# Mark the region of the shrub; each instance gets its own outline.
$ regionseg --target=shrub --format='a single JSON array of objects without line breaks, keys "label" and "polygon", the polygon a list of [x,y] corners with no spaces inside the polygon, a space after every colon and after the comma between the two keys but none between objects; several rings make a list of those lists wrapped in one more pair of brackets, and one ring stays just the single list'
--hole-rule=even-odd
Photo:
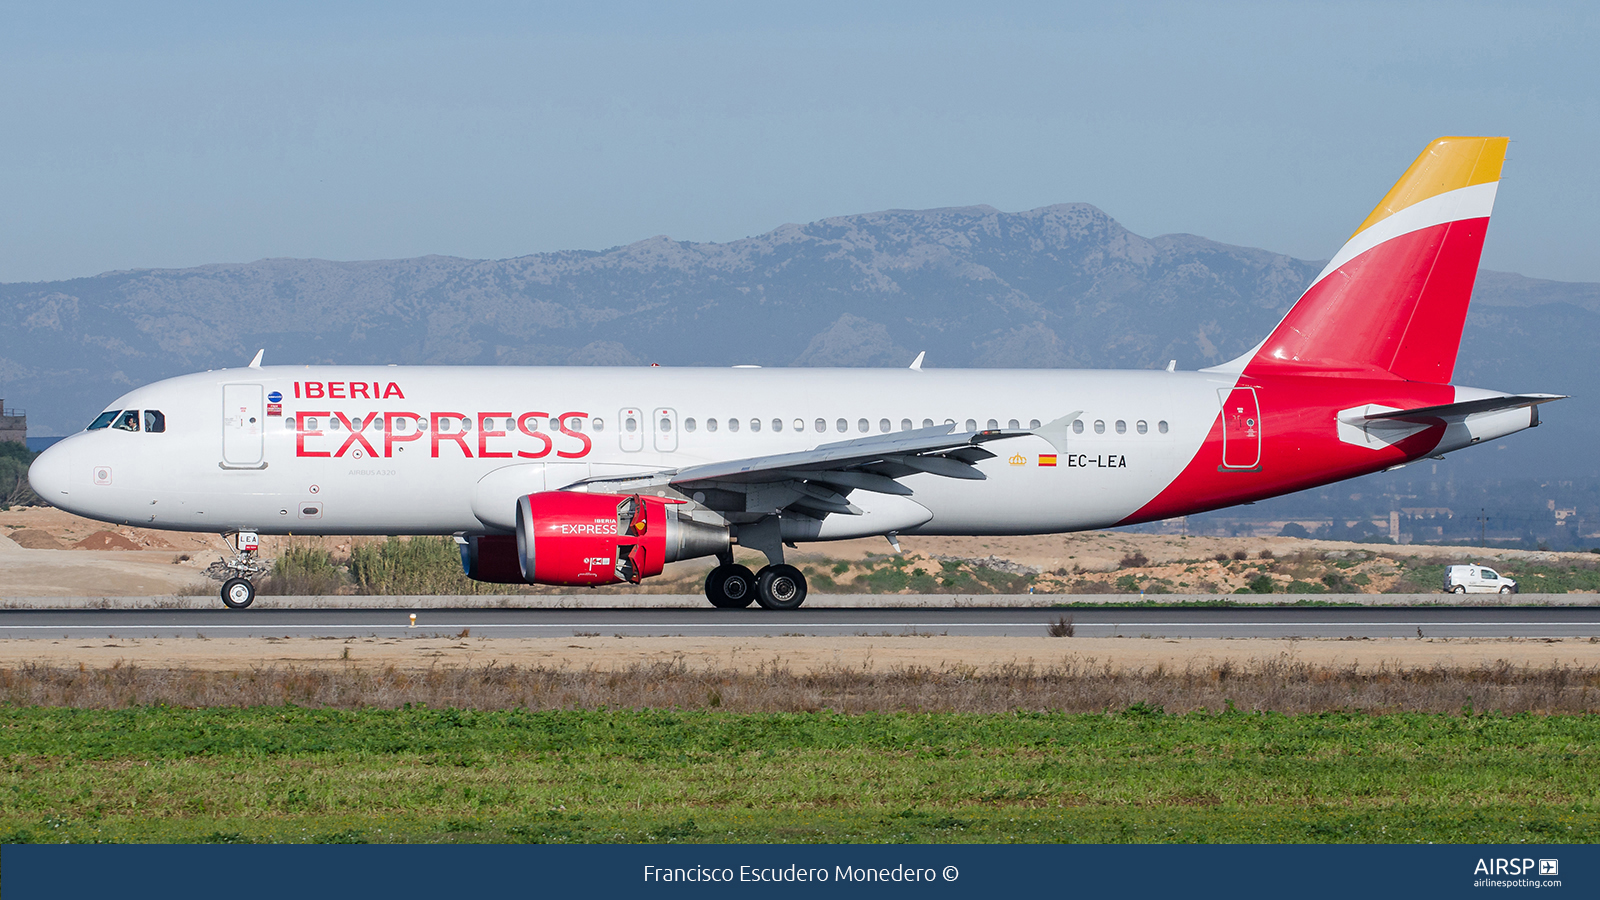
[{"label": "shrub", "polygon": [[459,551],[452,537],[417,537],[406,539],[391,537],[382,543],[359,546],[352,551],[349,563],[350,574],[361,593],[376,595],[447,595],[509,593],[516,588],[512,585],[487,584],[469,579],[462,570]]},{"label": "shrub", "polygon": [[330,552],[321,547],[288,547],[274,562],[272,572],[258,585],[258,593],[266,595],[283,595],[310,596],[336,594],[346,584],[345,573],[334,561]]},{"label": "shrub", "polygon": [[1148,566],[1150,561],[1141,551],[1122,557],[1120,564],[1121,568],[1142,568]]}]

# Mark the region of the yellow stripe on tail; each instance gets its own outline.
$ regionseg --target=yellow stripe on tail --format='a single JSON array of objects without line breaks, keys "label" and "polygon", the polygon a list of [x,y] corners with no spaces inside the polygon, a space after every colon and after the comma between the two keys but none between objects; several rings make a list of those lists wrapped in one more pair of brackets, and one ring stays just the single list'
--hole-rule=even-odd
[{"label": "yellow stripe on tail", "polygon": [[1428,146],[1351,237],[1388,217],[1419,202],[1455,189],[1499,180],[1508,142],[1507,137],[1440,137]]}]

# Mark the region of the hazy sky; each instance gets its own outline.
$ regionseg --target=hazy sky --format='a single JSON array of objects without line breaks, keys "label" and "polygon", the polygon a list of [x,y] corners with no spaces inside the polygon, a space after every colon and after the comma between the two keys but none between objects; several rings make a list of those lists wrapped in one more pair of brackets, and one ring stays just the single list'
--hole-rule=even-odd
[{"label": "hazy sky", "polygon": [[125,268],[187,266],[273,257],[390,258],[436,253],[490,259],[565,248],[599,249],[662,234],[694,241],[728,241],[790,223],[867,211],[986,203],[1010,212],[1073,200],[1094,203],[1143,236],[1180,231],[1315,259],[1330,257],[1430,138],[1446,134],[1504,134],[1513,138],[1484,265],[1540,277],[1599,281],[1600,17],[1593,4],[1343,3],[1011,4],[855,3],[748,4],[317,4],[0,4],[0,282],[60,279]]}]

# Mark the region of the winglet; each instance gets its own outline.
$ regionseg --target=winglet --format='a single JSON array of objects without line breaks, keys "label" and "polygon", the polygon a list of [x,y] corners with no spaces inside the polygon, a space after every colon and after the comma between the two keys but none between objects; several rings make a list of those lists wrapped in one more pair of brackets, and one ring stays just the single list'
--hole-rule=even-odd
[{"label": "winglet", "polygon": [[920,371],[926,354],[926,350],[920,352],[909,367],[912,370]]},{"label": "winglet", "polygon": [[253,368],[257,369],[261,368],[262,361],[264,356],[264,348],[257,351],[257,353],[249,364],[248,368]]},{"label": "winglet", "polygon": [[1049,442],[1059,453],[1068,453],[1067,442],[1071,424],[1082,416],[1083,410],[1078,410],[1050,422],[1037,429],[1033,429],[1033,433]]}]

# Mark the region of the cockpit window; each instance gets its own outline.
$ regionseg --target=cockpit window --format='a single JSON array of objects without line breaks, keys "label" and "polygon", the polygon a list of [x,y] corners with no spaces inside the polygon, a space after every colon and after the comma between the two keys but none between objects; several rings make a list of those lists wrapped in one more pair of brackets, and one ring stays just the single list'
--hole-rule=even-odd
[{"label": "cockpit window", "polygon": [[115,418],[120,414],[121,410],[114,410],[101,413],[85,430],[99,430],[108,427]]},{"label": "cockpit window", "polygon": [[163,433],[165,430],[165,418],[163,412],[156,410],[144,410],[144,431],[148,433]]},{"label": "cockpit window", "polygon": [[135,432],[139,431],[139,414],[137,410],[128,410],[123,412],[112,422],[112,427],[117,429],[131,432]]}]

